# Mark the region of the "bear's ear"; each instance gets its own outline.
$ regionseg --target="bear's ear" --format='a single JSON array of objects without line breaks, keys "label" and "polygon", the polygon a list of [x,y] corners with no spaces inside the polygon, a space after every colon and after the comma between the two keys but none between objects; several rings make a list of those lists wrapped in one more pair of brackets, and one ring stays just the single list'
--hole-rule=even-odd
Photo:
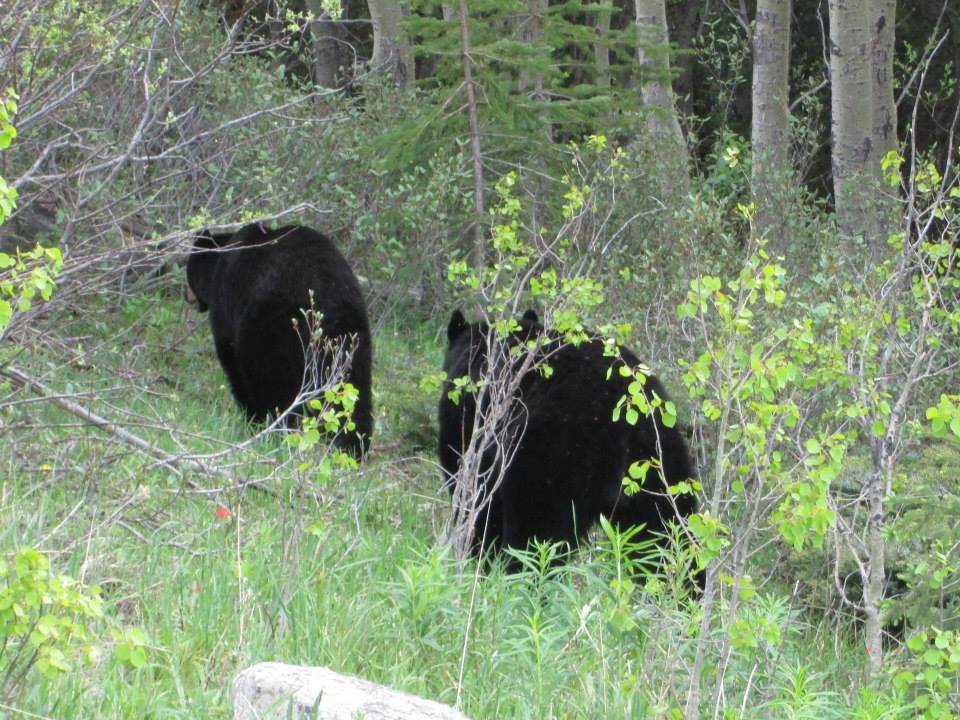
[{"label": "bear's ear", "polygon": [[213,233],[208,229],[204,229],[195,236],[194,250],[211,250],[225,247],[232,239],[235,233]]},{"label": "bear's ear", "polygon": [[449,342],[453,342],[468,326],[464,316],[460,309],[456,309],[452,314],[448,326],[447,333]]},{"label": "bear's ear", "polygon": [[209,230],[205,229],[195,235],[194,240],[194,250],[206,250],[213,249],[217,246],[213,235]]}]

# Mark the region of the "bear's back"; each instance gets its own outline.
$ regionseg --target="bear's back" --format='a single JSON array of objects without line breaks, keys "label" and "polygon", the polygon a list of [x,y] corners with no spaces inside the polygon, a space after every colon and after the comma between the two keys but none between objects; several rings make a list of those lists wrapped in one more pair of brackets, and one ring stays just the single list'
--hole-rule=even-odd
[{"label": "bear's back", "polygon": [[346,260],[326,236],[310,228],[290,226],[267,231],[255,224],[247,226],[234,235],[230,244],[237,249],[220,254],[217,285],[230,287],[233,292],[233,302],[252,308],[272,308],[284,313],[310,307],[312,301],[315,309],[327,315],[335,315],[349,326],[365,325],[365,303],[356,277]]}]

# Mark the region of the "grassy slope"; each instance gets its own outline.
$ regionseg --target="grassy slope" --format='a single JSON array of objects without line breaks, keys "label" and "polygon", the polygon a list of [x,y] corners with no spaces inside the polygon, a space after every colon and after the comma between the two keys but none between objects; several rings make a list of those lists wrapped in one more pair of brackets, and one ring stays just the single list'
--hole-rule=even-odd
[{"label": "grassy slope", "polygon": [[[59,570],[102,587],[108,615],[144,629],[151,643],[147,666],[136,671],[115,662],[104,626],[105,651],[99,664],[47,681],[33,675],[18,706],[25,712],[49,718],[228,718],[228,686],[235,672],[261,659],[324,665],[452,704],[455,700],[465,633],[469,629],[461,706],[473,718],[653,718],[684,703],[698,610],[677,603],[669,586],[659,584],[644,592],[615,584],[617,570],[601,546],[567,566],[507,577],[497,570],[478,582],[448,559],[436,542],[447,511],[432,454],[434,393],[418,389],[419,378],[439,367],[441,351],[434,327],[419,330],[387,326],[376,333],[376,452],[359,472],[340,471],[322,485],[295,468],[299,460],[276,438],[207,461],[228,472],[233,484],[263,477],[263,491],[230,489],[231,481],[176,472],[44,402],[15,405],[7,416],[0,458],[0,552],[28,543],[50,554]],[[59,334],[70,346],[18,358],[18,364],[59,390],[95,392],[81,402],[171,452],[212,453],[250,437],[224,385],[204,323],[172,295],[153,294],[119,308],[102,303],[80,319],[58,318]],[[774,590],[742,618],[751,628],[773,623],[783,629],[784,644],[743,646],[727,658],[708,657],[708,689],[723,677],[726,694],[718,702],[735,714],[784,716],[786,706],[837,717],[849,704],[859,670],[830,624],[810,628]],[[232,512],[226,521],[214,513],[221,504]]]}]

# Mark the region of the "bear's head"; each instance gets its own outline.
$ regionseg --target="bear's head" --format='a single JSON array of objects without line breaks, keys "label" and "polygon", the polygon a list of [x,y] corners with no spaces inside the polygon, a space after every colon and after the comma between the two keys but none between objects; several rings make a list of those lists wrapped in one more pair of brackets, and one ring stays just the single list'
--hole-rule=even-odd
[{"label": "bear's head", "polygon": [[[479,377],[487,353],[490,327],[486,322],[469,323],[460,309],[456,309],[452,314],[447,328],[448,348],[444,364],[444,368],[448,378],[458,377],[468,375],[475,379]],[[506,347],[515,346],[543,333],[544,329],[535,310],[529,309],[523,315],[510,335],[502,341]]]},{"label": "bear's head", "polygon": [[213,233],[208,230],[203,230],[195,236],[194,243],[187,262],[187,282],[184,295],[187,302],[201,312],[207,311],[210,299],[208,291],[214,270],[220,254],[219,250],[229,244],[234,237],[234,233]]},{"label": "bear's head", "polygon": [[[488,327],[486,323],[468,323],[461,309],[455,309],[452,314],[447,329],[448,342],[451,346],[460,339],[464,332],[469,329],[472,335],[485,332]],[[529,337],[533,335],[542,333],[543,329],[536,311],[532,309],[528,309],[517,323],[519,327],[515,334],[520,337]]]}]

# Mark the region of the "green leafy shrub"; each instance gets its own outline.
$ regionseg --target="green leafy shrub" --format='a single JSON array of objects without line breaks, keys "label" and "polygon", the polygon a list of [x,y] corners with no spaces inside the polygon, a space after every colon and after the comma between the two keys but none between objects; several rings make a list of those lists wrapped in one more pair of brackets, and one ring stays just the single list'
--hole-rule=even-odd
[{"label": "green leafy shrub", "polygon": [[103,605],[98,587],[88,587],[69,577],[52,572],[48,558],[31,548],[26,547],[19,550],[11,560],[0,559],[0,698],[9,703],[21,693],[32,668],[48,679],[70,670],[74,657],[79,656],[86,662],[93,662],[100,652],[87,623],[103,616]]}]

